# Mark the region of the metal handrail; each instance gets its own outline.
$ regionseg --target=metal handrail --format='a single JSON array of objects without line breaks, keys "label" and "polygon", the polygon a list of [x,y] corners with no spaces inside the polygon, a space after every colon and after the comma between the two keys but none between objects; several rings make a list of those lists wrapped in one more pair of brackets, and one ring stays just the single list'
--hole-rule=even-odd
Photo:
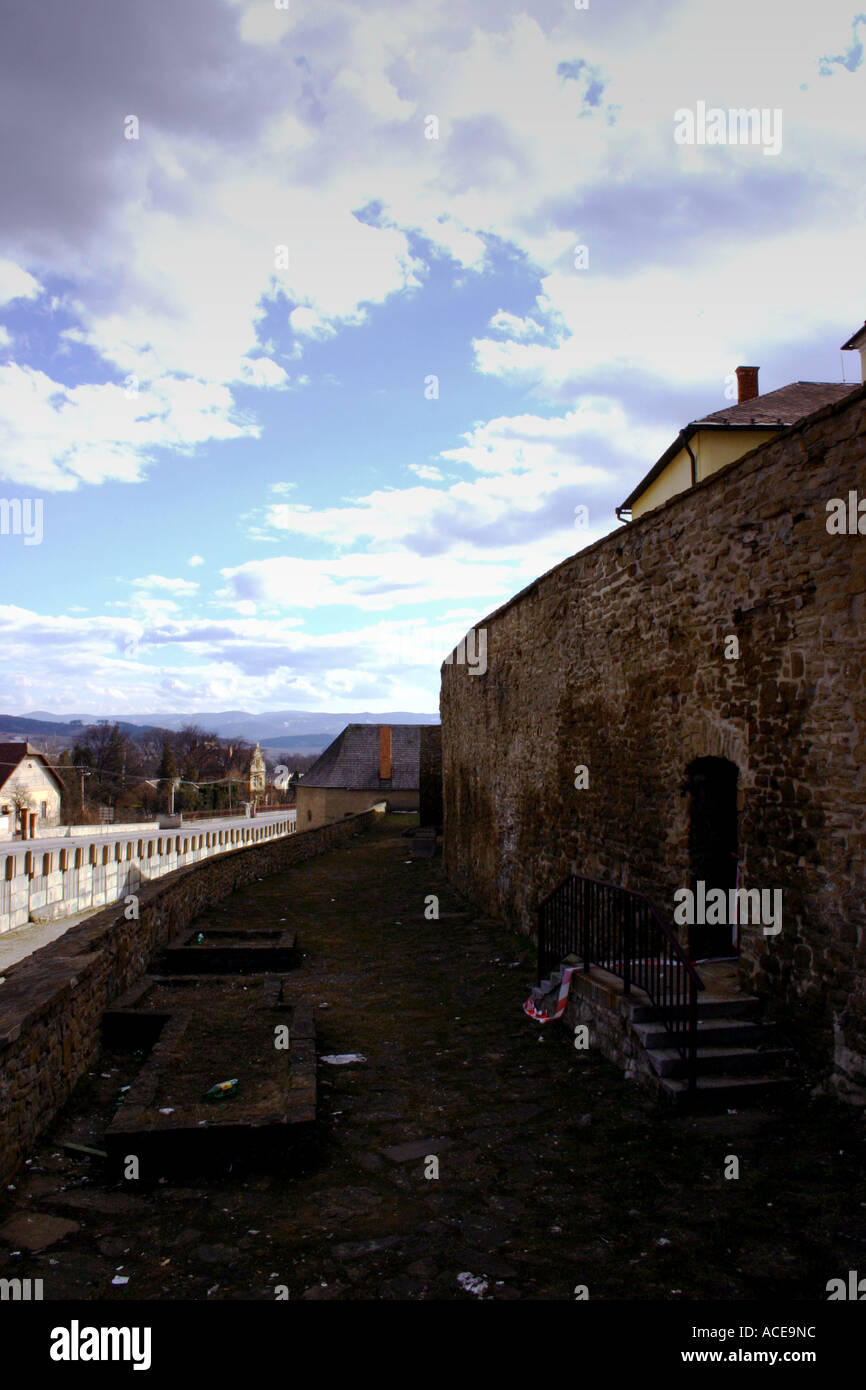
[{"label": "metal handrail", "polygon": [[671,928],[666,923],[648,895],[586,876],[570,875],[544,898],[537,908],[537,934],[539,982],[552,964],[555,968],[568,954],[579,954],[584,973],[594,964],[623,980],[623,994],[630,995],[633,985],[645,992],[657,1010],[686,1066],[689,1093],[696,1089],[697,995],[705,987]]}]

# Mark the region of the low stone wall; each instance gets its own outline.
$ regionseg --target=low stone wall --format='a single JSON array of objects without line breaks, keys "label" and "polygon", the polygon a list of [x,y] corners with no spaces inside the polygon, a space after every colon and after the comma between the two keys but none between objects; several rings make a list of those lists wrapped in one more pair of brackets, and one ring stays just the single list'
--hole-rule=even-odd
[{"label": "low stone wall", "polygon": [[329,788],[310,786],[301,783],[297,790],[297,825],[299,829],[315,828],[365,810],[376,804],[385,803],[389,810],[418,811],[419,792],[411,790],[388,790]]},{"label": "low stone wall", "polygon": [[99,1051],[101,1013],[145,972],[152,955],[208,907],[259,878],[288,869],[292,865],[338,845],[368,827],[377,815],[372,810],[315,830],[251,844],[165,876],[158,884],[141,884],[137,920],[126,920],[122,905],[113,906],[72,928],[59,939],[9,968],[0,989],[0,1182],[8,1182],[30,1145],[49,1126]]},{"label": "low stone wall", "polygon": [[[578,1024],[584,1024],[589,1028],[590,1045],[625,1072],[626,1076],[658,1095],[659,1082],[648,1055],[634,1031],[632,1020],[632,1006],[634,999],[623,994],[622,981],[597,968],[589,975],[579,971],[573,976],[567,1006],[560,1022],[571,1035]],[[575,965],[577,958],[569,956],[567,963]]]},{"label": "low stone wall", "polygon": [[157,819],[139,822],[117,823],[107,823],[95,825],[70,825],[62,824],[37,826],[34,838],[92,838],[102,835],[121,833],[138,834],[158,830],[160,823]]}]

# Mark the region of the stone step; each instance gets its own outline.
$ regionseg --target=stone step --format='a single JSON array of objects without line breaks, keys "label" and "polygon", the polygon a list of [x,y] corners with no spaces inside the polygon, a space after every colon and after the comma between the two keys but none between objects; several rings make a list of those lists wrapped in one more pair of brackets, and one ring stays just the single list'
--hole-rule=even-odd
[{"label": "stone step", "polygon": [[793,1084],[790,1078],[759,1075],[736,1078],[711,1076],[698,1076],[696,1092],[689,1098],[686,1079],[664,1076],[659,1078],[659,1087],[662,1095],[679,1107],[688,1104],[690,1109],[703,1110],[737,1109],[750,1105],[776,1101],[789,1092]]},{"label": "stone step", "polygon": [[[749,1074],[776,1074],[794,1056],[790,1049],[770,1048],[743,1049],[722,1046],[697,1048],[696,1061],[699,1075],[734,1077]],[[659,1076],[676,1077],[685,1075],[686,1063],[675,1048],[653,1050],[647,1054],[654,1069]]]},{"label": "stone step", "polygon": [[[768,1041],[773,1026],[729,1016],[698,1020],[697,1028],[699,1045],[708,1047],[719,1046],[731,1046],[750,1048],[762,1042]],[[670,1046],[670,1035],[664,1026],[653,1023],[636,1023],[633,1029],[646,1050],[665,1049]]]},{"label": "stone step", "polygon": [[[725,1017],[757,1019],[761,1016],[763,1009],[762,1001],[755,996],[739,995],[728,998],[704,998],[699,995],[698,1006],[698,1019]],[[655,1004],[633,1004],[630,1017],[634,1023],[659,1022],[662,1017],[662,1012]]]}]

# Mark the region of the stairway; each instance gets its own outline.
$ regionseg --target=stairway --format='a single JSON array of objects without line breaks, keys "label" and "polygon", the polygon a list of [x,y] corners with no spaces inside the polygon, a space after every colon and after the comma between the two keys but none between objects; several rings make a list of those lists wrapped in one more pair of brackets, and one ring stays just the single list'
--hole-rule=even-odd
[{"label": "stairway", "polygon": [[435,826],[425,826],[416,830],[413,837],[411,851],[411,858],[431,858],[435,856],[437,845],[437,836]]},{"label": "stairway", "polygon": [[[789,1071],[794,1060],[792,1049],[777,1044],[775,1025],[762,1020],[763,1004],[756,996],[742,995],[735,998],[698,998],[697,1094],[694,1098],[695,1109],[740,1108],[745,1105],[777,1101],[792,1083]],[[651,1005],[632,1004],[631,1021],[633,1032],[643,1045],[663,1096],[681,1105],[687,1096],[686,1065],[660,1018],[660,1012]]]},{"label": "stairway", "polygon": [[[590,972],[589,981],[603,980],[607,993],[617,992],[619,1009],[634,1040],[644,1052],[649,1067],[643,1069],[646,1077],[653,1079],[661,1098],[677,1107],[705,1111],[717,1111],[779,1101],[793,1084],[794,1051],[778,1042],[773,1024],[762,1020],[763,1004],[759,998],[741,993],[713,994],[711,987],[698,998],[697,1092],[689,1098],[685,1063],[662,1021],[662,1014],[639,990],[627,998],[621,991],[621,981],[594,967]],[[531,991],[536,1004],[546,997],[546,1012],[552,1012],[562,978],[562,970],[558,970]],[[582,971],[574,974],[571,993],[584,988]]]}]

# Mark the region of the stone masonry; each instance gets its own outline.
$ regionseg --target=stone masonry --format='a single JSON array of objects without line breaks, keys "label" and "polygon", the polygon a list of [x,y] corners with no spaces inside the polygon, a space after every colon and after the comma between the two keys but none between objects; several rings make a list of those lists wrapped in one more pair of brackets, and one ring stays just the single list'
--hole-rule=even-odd
[{"label": "stone masonry", "polygon": [[150,958],[210,906],[238,889],[335,846],[369,825],[376,817],[372,811],[309,832],[258,842],[170,874],[157,883],[140,885],[137,919],[127,920],[123,905],[114,905],[74,927],[56,941],[9,968],[0,989],[0,1182],[7,1183],[30,1145],[51,1122],[68,1099],[99,1049],[101,1015],[118,996],[126,992],[146,972]]},{"label": "stone masonry", "polygon": [[[783,891],[783,930],[770,937],[756,924],[741,929],[742,984],[763,997],[825,1064],[834,1091],[855,1103],[866,1099],[866,535],[828,533],[827,504],[832,498],[866,497],[866,389],[822,410],[670,502],[567,559],[476,626],[487,631],[487,672],[473,676],[466,664],[443,664],[441,697],[446,866],[452,880],[514,926],[532,932],[538,900],[572,872],[648,892],[671,922],[675,890],[689,885],[689,825],[686,770],[695,758],[720,757],[737,764],[741,884]],[[739,659],[726,659],[727,637],[739,641]],[[588,787],[574,787],[579,764],[588,768]]]}]

